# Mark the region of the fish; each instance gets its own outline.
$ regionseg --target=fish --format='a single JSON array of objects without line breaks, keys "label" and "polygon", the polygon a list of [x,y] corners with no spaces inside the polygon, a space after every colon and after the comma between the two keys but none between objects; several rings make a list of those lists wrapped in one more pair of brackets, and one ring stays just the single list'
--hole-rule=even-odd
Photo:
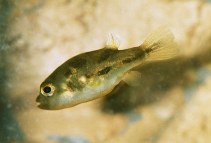
[{"label": "fish", "polygon": [[40,87],[40,91],[38,97],[36,98],[37,106],[42,109],[49,110],[56,110],[68,108],[75,106],[79,104],[94,100],[104,96],[111,92],[118,84],[122,81],[132,86],[137,86],[138,81],[141,77],[139,72],[132,70],[136,67],[142,65],[149,62],[170,59],[176,57],[178,54],[178,49],[172,33],[168,28],[159,28],[147,36],[143,43],[138,46],[133,47],[127,49],[119,50],[119,44],[118,39],[111,35],[107,43],[103,48],[93,51],[82,53],[71,58],[65,62],[57,68],[41,83]]}]

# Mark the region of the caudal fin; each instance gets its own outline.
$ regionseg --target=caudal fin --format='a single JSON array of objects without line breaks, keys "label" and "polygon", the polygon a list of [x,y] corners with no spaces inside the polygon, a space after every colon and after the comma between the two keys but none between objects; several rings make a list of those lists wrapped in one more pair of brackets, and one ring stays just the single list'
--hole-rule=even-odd
[{"label": "caudal fin", "polygon": [[178,51],[176,43],[174,41],[174,37],[172,33],[166,28],[160,28],[156,30],[149,35],[147,37],[143,43],[140,47],[141,48],[142,48],[146,51],[147,55],[148,55],[146,59],[147,61],[162,60],[169,59],[174,57],[178,55]]}]

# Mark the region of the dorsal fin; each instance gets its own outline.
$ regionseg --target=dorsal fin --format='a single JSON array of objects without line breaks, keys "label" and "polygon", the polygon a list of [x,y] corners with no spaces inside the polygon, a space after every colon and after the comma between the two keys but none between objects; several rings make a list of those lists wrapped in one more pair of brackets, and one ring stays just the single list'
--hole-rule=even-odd
[{"label": "dorsal fin", "polygon": [[117,36],[111,33],[109,33],[108,40],[107,40],[105,48],[111,49],[118,50],[118,48],[120,44],[119,40]]}]

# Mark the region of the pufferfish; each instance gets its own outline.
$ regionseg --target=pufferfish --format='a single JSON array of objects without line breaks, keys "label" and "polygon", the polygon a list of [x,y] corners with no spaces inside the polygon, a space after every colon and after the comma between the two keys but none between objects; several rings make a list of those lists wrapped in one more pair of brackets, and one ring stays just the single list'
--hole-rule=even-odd
[{"label": "pufferfish", "polygon": [[68,60],[61,65],[54,71],[41,83],[40,87],[40,91],[39,95],[36,100],[39,108],[49,110],[55,110],[67,108],[75,106],[82,103],[97,99],[106,95],[112,91],[120,82],[120,81],[124,81],[129,84],[137,83],[136,79],[139,79],[140,75],[138,72],[131,70],[135,67],[151,61],[164,60],[172,58],[177,55],[178,51],[173,35],[168,29],[164,28],[159,28],[147,36],[143,43],[139,46],[138,46],[123,50],[118,50],[119,44],[116,39],[112,36],[108,43],[101,49],[80,54],[73,57]]}]

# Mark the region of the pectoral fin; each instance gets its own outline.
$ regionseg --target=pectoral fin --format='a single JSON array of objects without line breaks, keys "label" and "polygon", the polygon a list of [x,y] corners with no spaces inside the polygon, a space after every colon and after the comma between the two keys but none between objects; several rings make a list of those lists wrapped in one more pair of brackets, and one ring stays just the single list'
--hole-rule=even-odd
[{"label": "pectoral fin", "polygon": [[141,74],[140,72],[134,71],[130,71],[123,77],[123,81],[129,85],[132,86],[140,86]]}]

